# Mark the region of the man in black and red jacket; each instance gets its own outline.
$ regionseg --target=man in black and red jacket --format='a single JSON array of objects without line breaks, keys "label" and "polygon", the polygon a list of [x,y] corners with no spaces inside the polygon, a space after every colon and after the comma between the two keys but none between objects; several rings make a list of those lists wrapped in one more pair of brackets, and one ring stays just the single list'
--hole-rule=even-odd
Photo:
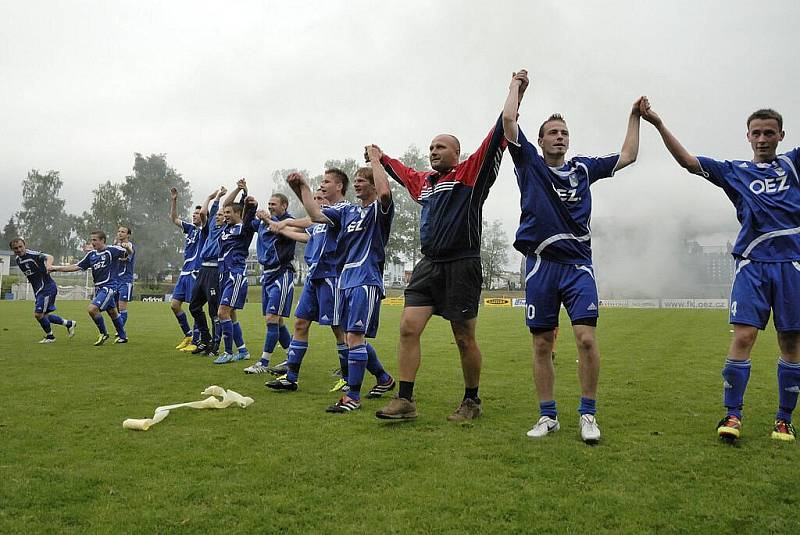
[{"label": "man in black and red jacket", "polygon": [[[448,420],[461,421],[474,419],[482,413],[478,391],[481,367],[481,353],[475,338],[476,324],[482,281],[480,250],[483,205],[496,178],[506,143],[503,132],[502,118],[499,117],[478,149],[463,162],[459,163],[460,145],[456,136],[445,134],[437,135],[430,144],[430,161],[433,171],[417,171],[407,167],[397,160],[382,154],[381,161],[390,176],[404,186],[412,197],[422,206],[420,222],[420,238],[423,257],[415,267],[405,294],[405,305],[401,321],[398,354],[399,393],[387,406],[376,412],[377,418],[402,420],[417,418],[416,405],[412,396],[414,383],[420,363],[420,336],[432,314],[439,315],[449,321],[459,350],[465,383],[464,399]],[[525,88],[519,88],[521,97]]]}]

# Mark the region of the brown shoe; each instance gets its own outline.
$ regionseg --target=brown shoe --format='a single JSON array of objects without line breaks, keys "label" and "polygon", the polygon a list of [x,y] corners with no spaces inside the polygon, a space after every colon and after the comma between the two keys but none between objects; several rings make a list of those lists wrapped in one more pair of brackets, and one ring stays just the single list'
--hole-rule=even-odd
[{"label": "brown shoe", "polygon": [[410,401],[397,395],[395,395],[391,400],[388,405],[377,411],[375,414],[378,419],[406,420],[418,418],[415,401]]},{"label": "brown shoe", "polygon": [[463,400],[458,408],[452,414],[447,417],[447,421],[461,422],[475,419],[482,414],[482,404],[470,398],[468,398]]}]

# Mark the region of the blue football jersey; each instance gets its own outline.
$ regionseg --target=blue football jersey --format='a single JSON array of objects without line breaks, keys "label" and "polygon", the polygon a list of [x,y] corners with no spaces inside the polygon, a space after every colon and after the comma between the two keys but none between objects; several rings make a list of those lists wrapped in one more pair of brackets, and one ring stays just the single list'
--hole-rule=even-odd
[{"label": "blue football jersey", "polygon": [[705,157],[697,157],[701,167],[699,174],[724,191],[735,207],[741,228],[732,252],[734,256],[765,262],[800,261],[800,185],[797,170],[800,165],[800,149],[796,148],[786,153],[779,155],[772,162],[756,163],[749,161],[720,161]]},{"label": "blue football jersey", "polygon": [[[258,261],[263,267],[262,283],[270,283],[288,269],[293,270],[292,262],[294,258],[296,244],[292,239],[282,235],[272,233],[269,228],[269,224],[259,219],[254,219],[252,224],[258,235],[256,246]],[[273,216],[270,220],[278,222],[292,217],[288,212],[279,217]]]},{"label": "blue football jersey", "polygon": [[[309,276],[312,280],[330,278],[335,278],[339,276],[337,247],[339,236],[339,228],[328,225],[324,225],[324,234],[319,245],[319,249],[318,260],[310,272]],[[330,208],[335,209],[341,209],[351,205],[348,201],[344,200],[329,207],[323,207],[323,211]]]},{"label": "blue football jersey", "polygon": [[26,250],[22,256],[16,256],[16,264],[27,278],[37,296],[41,291],[50,292],[57,290],[56,284],[46,269],[46,254],[32,250]]},{"label": "blue football jersey", "polygon": [[306,228],[305,231],[308,234],[309,238],[305,245],[304,254],[304,260],[309,268],[309,277],[314,266],[318,261],[321,251],[321,247],[324,241],[327,225],[318,223],[316,223]]},{"label": "blue football jersey", "polygon": [[366,206],[351,205],[339,207],[326,207],[321,211],[331,222],[329,226],[339,230],[337,251],[339,271],[338,288],[344,289],[367,285],[379,286],[383,292],[383,275],[385,259],[385,247],[388,240],[395,209],[392,201],[385,209],[379,199]]},{"label": "blue football jersey", "polygon": [[619,159],[619,154],[597,157],[575,157],[569,160],[560,168],[551,168],[520,130],[517,144],[509,143],[509,148],[515,167],[515,172],[521,194],[520,200],[521,206],[520,226],[517,231],[514,248],[526,255],[535,254],[556,262],[571,264],[591,263],[591,235],[590,231],[591,203],[590,185],[600,179],[612,176]]},{"label": "blue football jersey", "polygon": [[219,207],[219,201],[214,201],[209,209],[208,217],[202,231],[205,236],[200,254],[200,263],[208,263],[217,265],[220,254],[220,242],[219,238],[222,232],[224,225],[216,225],[216,217]]},{"label": "blue football jersey", "polygon": [[134,275],[136,251],[135,245],[131,242],[129,242],[133,251],[125,257],[120,259],[120,267],[119,280],[123,283],[134,283]]},{"label": "blue football jersey", "polygon": [[233,225],[225,224],[219,236],[220,246],[219,269],[221,273],[229,273],[244,274],[246,271],[246,261],[249,254],[249,249],[255,230],[252,224],[255,212],[255,208],[248,208],[246,217],[241,223]]},{"label": "blue football jersey", "polygon": [[77,265],[81,270],[91,270],[95,287],[107,287],[116,289],[120,282],[119,276],[120,270],[120,258],[126,255],[127,251],[121,247],[112,245],[107,247],[101,251],[89,251]]},{"label": "blue football jersey", "polygon": [[198,261],[199,257],[199,252],[203,245],[202,228],[185,221],[181,221],[182,231],[186,235],[184,243],[184,261],[181,271],[181,275],[189,274],[196,270],[199,265]]}]

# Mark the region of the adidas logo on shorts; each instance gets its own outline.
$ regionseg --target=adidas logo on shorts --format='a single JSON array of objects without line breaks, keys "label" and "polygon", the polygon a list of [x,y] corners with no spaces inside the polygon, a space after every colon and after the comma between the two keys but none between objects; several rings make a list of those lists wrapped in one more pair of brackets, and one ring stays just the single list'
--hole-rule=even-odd
[{"label": "adidas logo on shorts", "polygon": [[597,310],[597,307],[595,303],[591,303],[587,308],[587,311],[592,311]]}]

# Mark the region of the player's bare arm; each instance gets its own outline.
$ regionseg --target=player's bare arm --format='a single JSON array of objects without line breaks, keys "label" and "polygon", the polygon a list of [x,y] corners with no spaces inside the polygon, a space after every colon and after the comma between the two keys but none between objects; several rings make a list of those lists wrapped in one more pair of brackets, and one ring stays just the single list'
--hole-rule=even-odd
[{"label": "player's bare arm", "polygon": [[234,202],[236,198],[241,191],[246,191],[246,181],[243,179],[239,179],[237,182],[237,187],[232,190],[225,199],[223,203],[223,206]]},{"label": "player's bare arm", "polygon": [[371,168],[373,172],[373,178],[376,191],[383,207],[386,208],[391,204],[392,196],[387,174],[380,161],[382,154],[381,150],[376,145],[368,145],[365,148]]},{"label": "player's bare arm", "polygon": [[288,227],[279,225],[279,222],[271,221],[269,223],[270,231],[275,234],[279,234],[289,238],[296,242],[307,243],[309,238],[308,234],[304,232],[301,232],[292,227]]},{"label": "player's bare arm", "polygon": [[629,116],[627,129],[625,138],[620,152],[620,156],[617,164],[615,170],[620,170],[636,161],[638,155],[640,134],[640,121],[641,113],[640,111],[641,103],[644,97],[641,97],[634,102]]},{"label": "player's bare arm", "polygon": [[640,113],[642,118],[653,125],[657,130],[661,136],[666,147],[676,161],[684,168],[693,173],[698,173],[701,169],[700,163],[696,157],[688,152],[672,133],[668,130],[663,121],[660,117],[652,108],[647,97],[643,97],[640,101]]},{"label": "player's bare arm", "polygon": [[529,84],[528,76],[526,70],[522,69],[518,72],[512,73],[512,78],[509,87],[509,91],[504,105],[502,114],[504,133],[506,139],[516,143],[518,138],[518,124],[517,122],[519,106],[523,95]]},{"label": "player's bare arm", "polygon": [[170,218],[173,223],[180,228],[182,228],[182,223],[177,213],[177,204],[178,192],[177,188],[173,187],[170,190]]},{"label": "player's bare arm", "polygon": [[209,211],[209,206],[212,200],[217,199],[218,190],[215,190],[206,198],[201,206],[200,213],[201,217],[205,220],[207,218]]},{"label": "player's bare arm", "polygon": [[305,178],[299,173],[291,173],[286,180],[289,185],[302,202],[312,221],[329,224],[331,222],[325,217],[316,201],[314,201],[312,192]]}]

